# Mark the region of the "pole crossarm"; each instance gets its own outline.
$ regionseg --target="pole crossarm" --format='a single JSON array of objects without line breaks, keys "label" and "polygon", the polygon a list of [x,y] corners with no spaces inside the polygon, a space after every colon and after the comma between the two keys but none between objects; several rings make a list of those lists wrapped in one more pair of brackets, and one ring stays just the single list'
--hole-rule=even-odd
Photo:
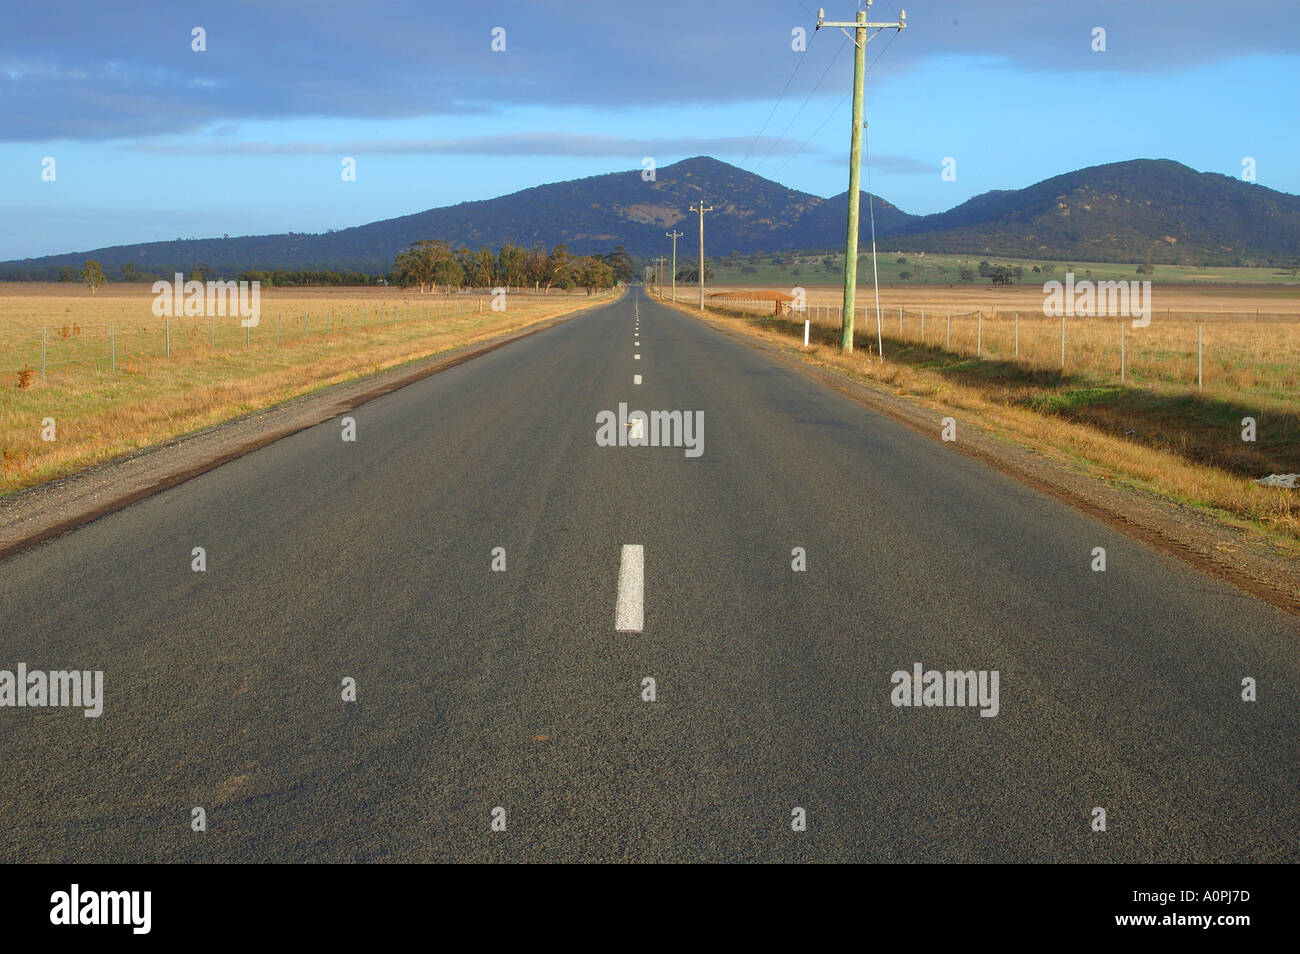
[{"label": "pole crossarm", "polygon": [[[875,21],[869,21],[865,20],[866,11],[859,14],[860,19],[853,21],[825,21],[824,16],[824,8],[819,8],[816,29],[819,30],[824,27],[833,28],[838,28],[857,43],[857,38],[848,34],[848,29],[871,29],[876,31],[862,41],[867,42],[883,29],[896,29],[900,31],[906,28],[906,10],[900,10],[898,20],[893,22]],[[868,0],[867,7],[869,11],[872,0]]]}]

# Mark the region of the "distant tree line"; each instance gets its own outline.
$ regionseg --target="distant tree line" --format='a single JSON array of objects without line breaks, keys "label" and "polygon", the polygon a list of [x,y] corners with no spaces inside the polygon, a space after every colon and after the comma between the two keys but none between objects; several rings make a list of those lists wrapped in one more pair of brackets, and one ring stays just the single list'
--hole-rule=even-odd
[{"label": "distant tree line", "polygon": [[264,287],[293,286],[344,286],[375,285],[384,284],[384,276],[370,274],[353,270],[336,271],[330,270],[249,270],[238,274],[238,281],[258,281]]},{"label": "distant tree line", "polygon": [[[688,265],[679,265],[677,271],[676,279],[678,283],[694,283],[698,284],[699,278],[699,271],[698,264],[692,264]],[[713,270],[710,264],[706,260],[705,267],[705,279],[706,283],[713,280],[714,276]],[[744,271],[743,265],[741,270]]]},{"label": "distant tree line", "polygon": [[1013,265],[991,264],[987,261],[981,261],[978,266],[978,274],[991,280],[993,285],[998,286],[1010,285],[1024,277],[1024,268],[1020,265]]},{"label": "distant tree line", "polygon": [[394,284],[422,291],[451,290],[467,287],[531,287],[537,291],[547,292],[556,287],[563,289],[583,288],[590,293],[634,280],[635,265],[621,245],[607,255],[574,256],[563,243],[547,251],[540,242],[529,249],[508,241],[495,253],[486,245],[475,251],[463,246],[454,249],[445,240],[419,240],[396,257],[392,278]]},{"label": "distant tree line", "polygon": [[[306,269],[293,270],[279,269],[251,269],[234,273],[234,280],[259,281],[263,287],[286,286],[346,286],[383,284],[387,277],[354,270]],[[152,283],[161,280],[173,281],[176,273],[180,272],[186,281],[226,280],[232,274],[231,270],[217,270],[205,263],[196,263],[188,267],[156,266],[156,271],[141,270],[135,263],[127,263],[120,267],[118,280],[125,282]],[[93,265],[98,270],[98,284],[102,284],[107,278],[97,262],[88,262],[82,270],[72,265],[60,266],[57,279],[62,282],[87,282],[86,270]],[[23,280],[43,280],[37,277]]]}]

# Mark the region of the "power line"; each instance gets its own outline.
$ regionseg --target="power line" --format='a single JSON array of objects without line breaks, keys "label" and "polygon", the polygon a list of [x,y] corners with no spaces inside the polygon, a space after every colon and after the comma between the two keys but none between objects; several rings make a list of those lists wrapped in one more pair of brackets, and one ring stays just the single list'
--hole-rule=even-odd
[{"label": "power line", "polygon": [[[773,174],[778,175],[820,132],[825,126],[840,110],[851,94],[851,90],[846,93],[811,135],[806,138],[801,144]],[[870,73],[871,69],[878,63],[898,35],[895,31],[880,52],[866,69],[866,74]]]},{"label": "power line", "polygon": [[851,92],[844,94],[836,105],[817,128],[791,155],[781,167],[779,167],[773,175],[779,175],[782,170],[797,156],[838,112],[849,98]]},{"label": "power line", "polygon": [[[876,233],[874,219],[874,194],[871,182],[869,138],[869,132],[864,121],[863,137],[864,159],[867,175],[867,189],[869,208],[873,273],[873,283],[877,324],[877,344],[879,360],[883,363],[883,343],[880,308],[876,239]],[[865,97],[865,76],[864,78],[864,99]]]},{"label": "power line", "polygon": [[769,148],[763,159],[756,164],[753,171],[756,172],[764,163],[778,144],[782,141],[818,89],[838,60],[840,55],[849,41],[846,36],[817,83],[807,96],[797,112],[780,136]]},{"label": "power line", "polygon": [[797,58],[795,66],[775,103],[741,162],[742,168],[749,158],[771,119],[783,101],[784,97],[804,60],[807,53],[807,47]]}]

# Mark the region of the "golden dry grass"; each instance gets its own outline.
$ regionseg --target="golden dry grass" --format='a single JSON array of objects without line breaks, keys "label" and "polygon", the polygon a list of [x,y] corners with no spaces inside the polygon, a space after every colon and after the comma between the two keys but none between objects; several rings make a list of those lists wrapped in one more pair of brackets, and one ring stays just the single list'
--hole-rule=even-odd
[{"label": "golden dry grass", "polygon": [[[93,298],[83,286],[0,284],[0,447],[0,493],[13,491],[288,399],[307,392],[544,321],[608,297],[508,295],[505,311],[492,311],[487,296],[423,296],[392,289],[277,289],[263,291],[260,325],[250,330],[247,345],[238,318],[216,318],[216,347],[209,347],[214,326],[207,318],[165,321],[153,316],[148,285],[105,286]],[[40,378],[40,327],[46,326],[47,373]],[[55,419],[57,440],[42,441],[42,420]],[[112,322],[117,368],[110,367],[108,323]],[[172,357],[166,358],[166,327],[171,329]],[[26,388],[20,387],[23,368],[33,368]],[[276,338],[276,314],[280,316],[279,342]]]},{"label": "golden dry grass", "polygon": [[[1250,296],[1222,286],[1156,289],[1150,325],[1138,329],[1119,317],[1066,318],[1064,371],[1121,381],[1121,334],[1123,338],[1123,379],[1126,383],[1167,393],[1198,390],[1198,328],[1200,332],[1200,379],[1203,393],[1282,412],[1294,411],[1300,379],[1300,295],[1297,289],[1250,289]],[[1041,288],[1019,286],[1007,289],[890,286],[881,288],[881,331],[888,342],[922,344],[958,354],[1016,362],[1026,367],[1061,370],[1061,319],[1043,316]],[[842,289],[831,286],[807,286],[805,316],[818,326],[839,330]],[[871,288],[859,289],[855,332],[862,348],[875,348],[876,314]],[[755,315],[772,314],[772,304],[758,297],[749,304],[727,303]],[[742,296],[747,288],[727,285],[713,290]]]},{"label": "golden dry grass", "polygon": [[[1261,486],[1227,466],[1196,459],[1208,430],[1214,442],[1239,446],[1240,389],[1273,388],[1278,365],[1289,363],[1282,373],[1291,390],[1275,400],[1262,425],[1283,435],[1271,450],[1293,461],[1300,452],[1300,420],[1294,395],[1296,360],[1276,360],[1277,351],[1293,357],[1300,346],[1300,321],[1283,320],[1252,328],[1240,323],[1235,341],[1252,343],[1255,351],[1242,346],[1235,362],[1224,365],[1215,387],[1220,397],[1188,396],[1177,402],[1150,388],[1090,387],[1086,373],[1065,380],[994,358],[980,360],[898,339],[896,322],[891,339],[887,328],[884,363],[865,350],[866,337],[859,338],[860,350],[847,356],[838,351],[838,319],[818,324],[802,359],[835,368],[884,387],[1002,438],[1083,470],[1098,478],[1131,486],[1204,510],[1229,523],[1262,534],[1291,557],[1300,557],[1300,492]],[[716,301],[706,313],[756,337],[787,344],[801,339],[803,316],[773,318],[766,302],[749,309]],[[1120,405],[1125,421],[1165,433],[1180,433],[1182,439],[1145,443],[1109,426],[1104,412],[1112,404]],[[1091,328],[1093,341],[1081,333],[1079,347],[1066,358],[1081,364],[1099,335]],[[1186,323],[1159,325],[1152,319],[1158,333],[1173,337]],[[1081,393],[1087,396],[1083,413],[1072,413],[1071,403]],[[1059,323],[1055,357],[1059,365]]]}]

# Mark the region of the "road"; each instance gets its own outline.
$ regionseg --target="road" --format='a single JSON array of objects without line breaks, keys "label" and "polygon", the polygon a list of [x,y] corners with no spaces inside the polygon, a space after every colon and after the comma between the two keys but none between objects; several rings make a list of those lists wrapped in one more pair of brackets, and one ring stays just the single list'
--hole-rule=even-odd
[{"label": "road", "polygon": [[[0,708],[0,861],[1153,861],[1300,860],[1300,703],[1295,620],[879,414],[634,289],[622,299],[360,407],[352,443],[335,420],[299,433],[0,564],[4,635],[0,666],[104,671],[103,715],[90,719],[74,708]],[[597,446],[597,414],[630,408],[703,412],[704,448]],[[894,706],[892,672],[926,669],[998,672],[998,708]],[[640,631],[615,626],[623,547],[642,547],[640,602]],[[1257,680],[1258,702],[1241,700],[1244,677]],[[192,570],[192,548],[205,548],[206,571]],[[1095,546],[1106,549],[1106,571],[1091,570]],[[192,831],[193,808],[203,807],[207,831]],[[491,569],[494,547],[505,549],[505,572]],[[356,702],[343,701],[343,679],[355,679]],[[806,552],[806,571],[792,570],[794,547]],[[1106,831],[1092,830],[1096,807],[1106,810]],[[655,701],[643,699],[644,677],[655,678]]]}]

